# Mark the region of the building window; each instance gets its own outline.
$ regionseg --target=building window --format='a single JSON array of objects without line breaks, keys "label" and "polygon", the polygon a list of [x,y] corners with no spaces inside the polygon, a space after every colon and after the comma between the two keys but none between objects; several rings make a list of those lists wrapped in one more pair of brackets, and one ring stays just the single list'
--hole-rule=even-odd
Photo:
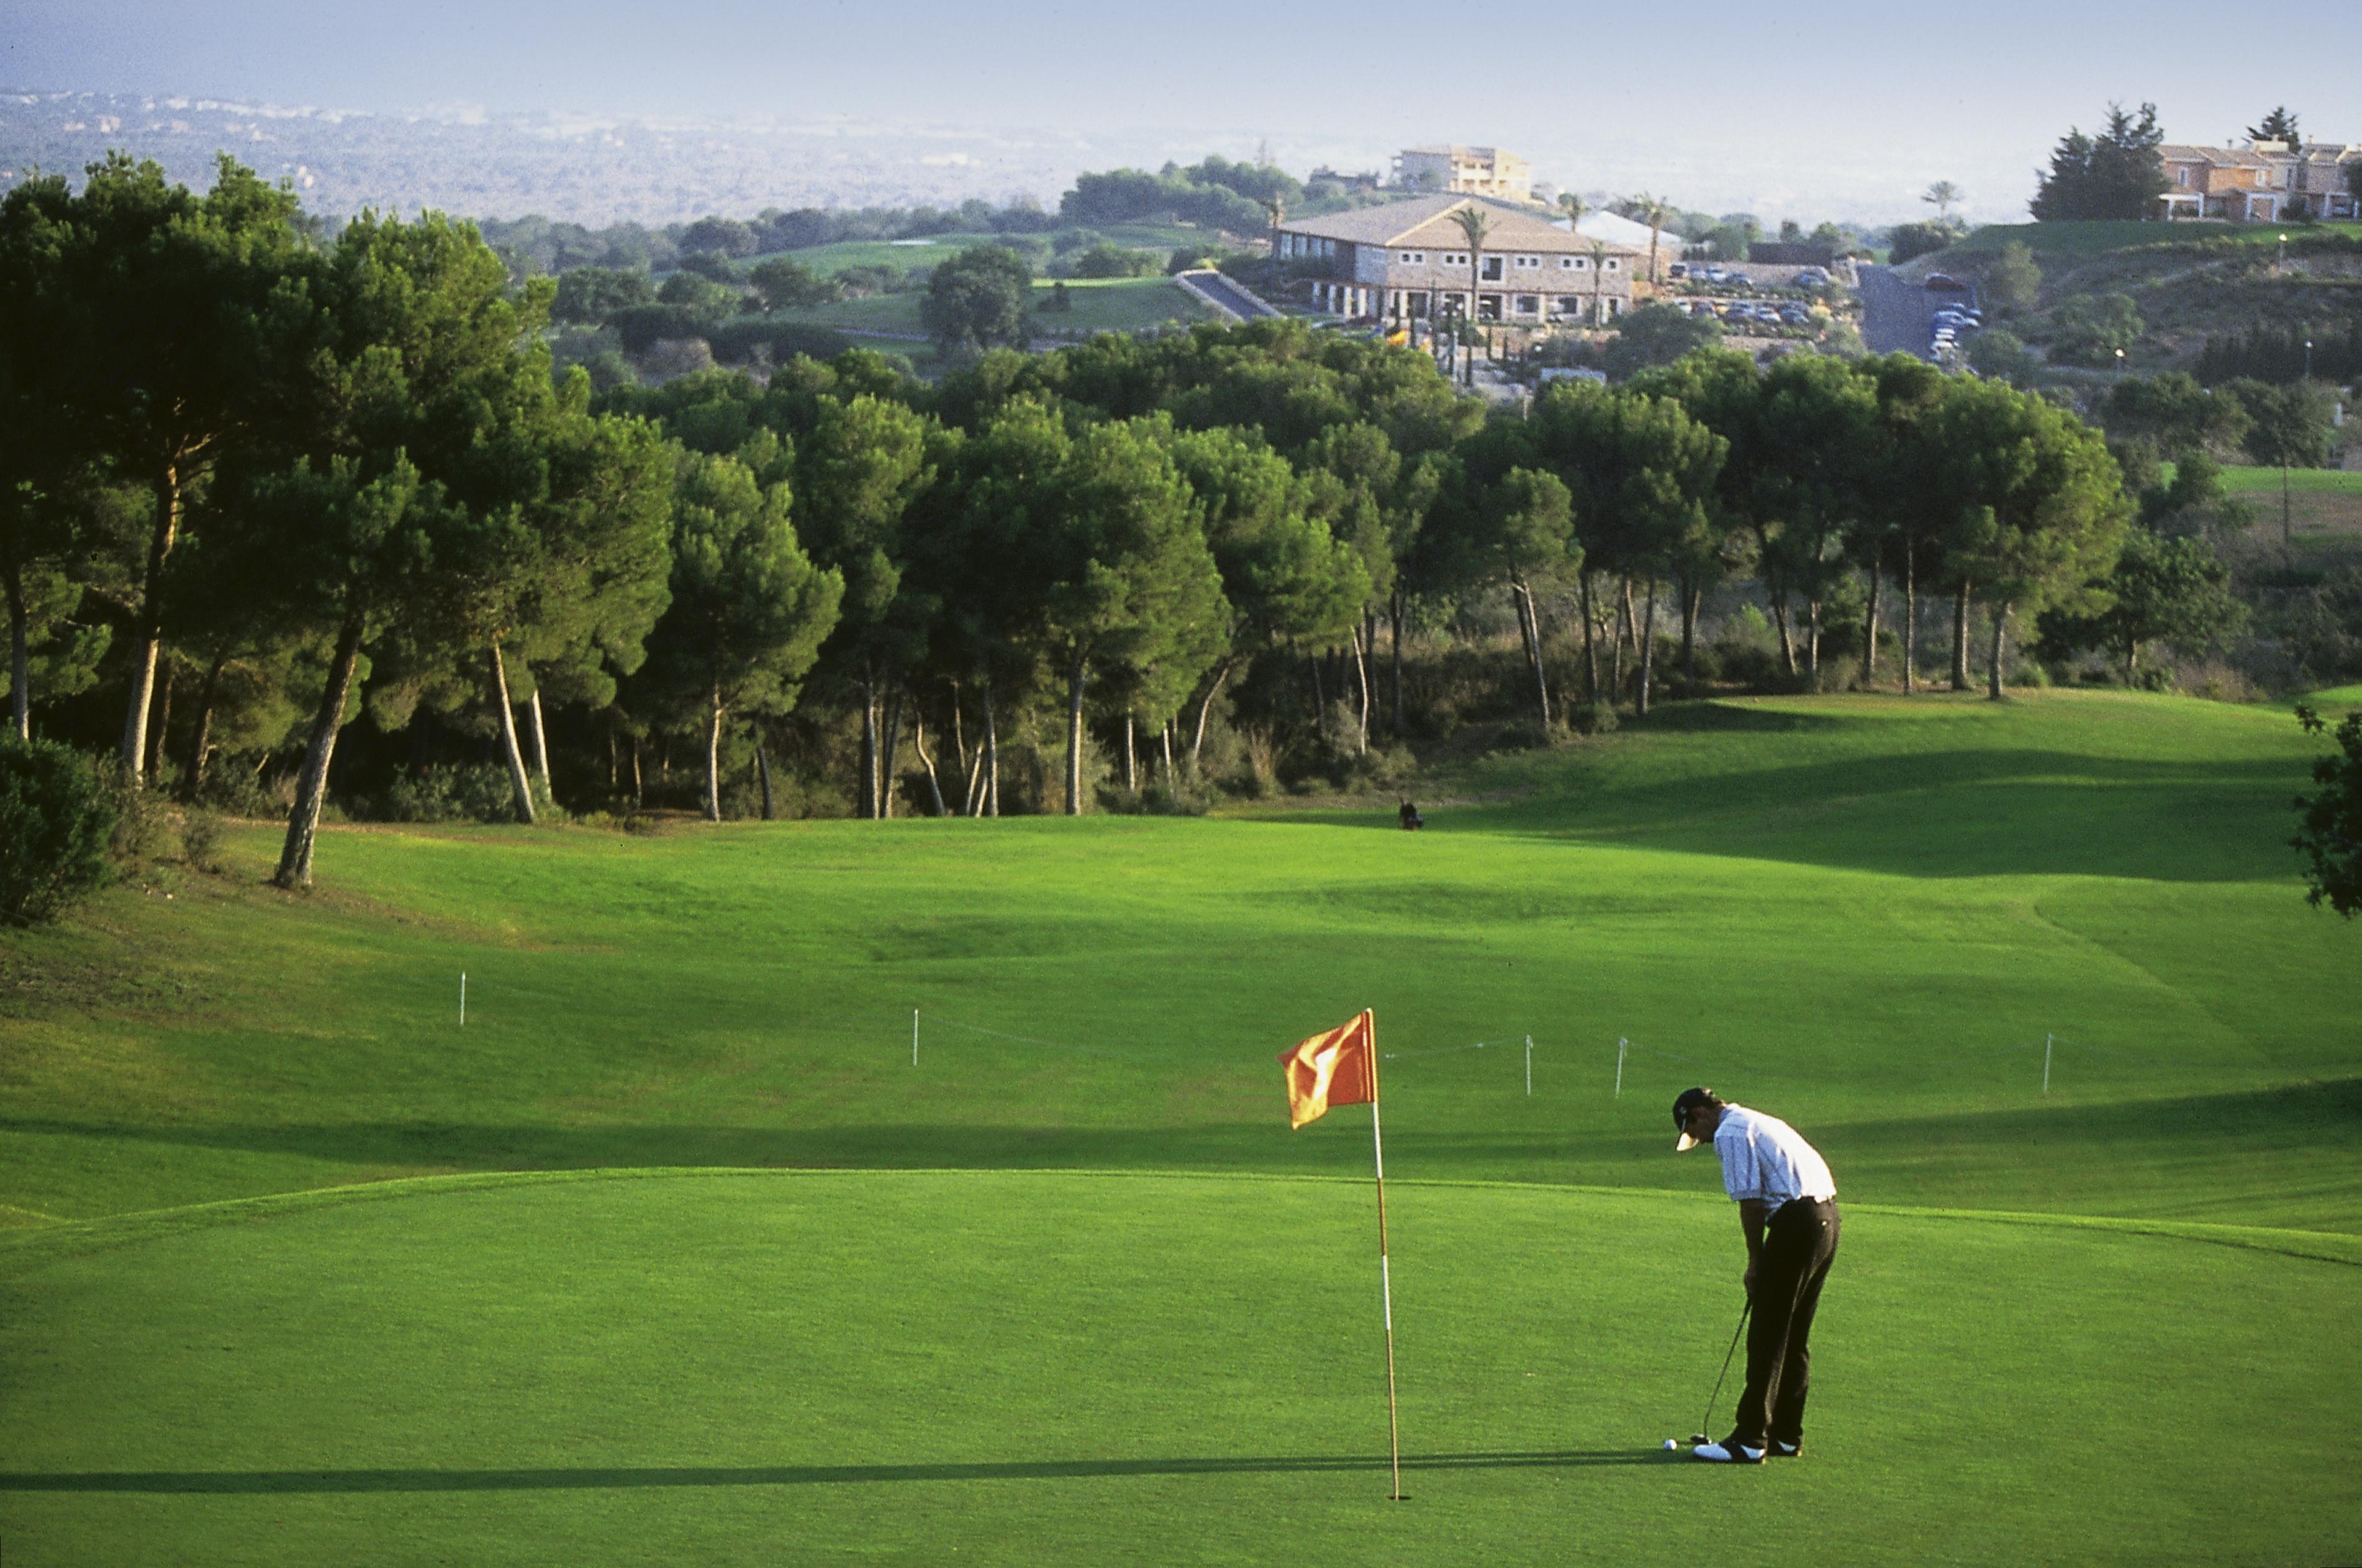
[{"label": "building window", "polygon": [[1476,319],[1480,321],[1498,321],[1501,317],[1501,305],[1502,298],[1499,294],[1486,293],[1478,295]]},{"label": "building window", "polygon": [[1399,253],[1401,264],[1414,266],[1422,266],[1426,264],[1426,255],[1422,252],[1405,251]]},{"label": "building window", "polygon": [[1522,255],[1516,258],[1516,266],[1522,269],[1539,269],[1540,262],[1540,256]]},{"label": "building window", "polygon": [[1516,295],[1516,313],[1520,315],[1535,315],[1540,313],[1540,296],[1529,294]]},{"label": "building window", "polygon": [[1481,277],[1485,280],[1500,280],[1504,275],[1504,258],[1494,256],[1482,258]]},{"label": "building window", "polygon": [[1586,270],[1590,268],[1588,258],[1572,258],[1567,259],[1566,265],[1575,270]]},{"label": "building window", "polygon": [[1620,269],[1620,261],[1616,258],[1607,258],[1602,262],[1603,269],[1606,271],[1617,271]]},{"label": "building window", "polygon": [[1441,258],[1441,264],[1448,267],[1463,267],[1468,264],[1469,258],[1467,253],[1444,253]]}]

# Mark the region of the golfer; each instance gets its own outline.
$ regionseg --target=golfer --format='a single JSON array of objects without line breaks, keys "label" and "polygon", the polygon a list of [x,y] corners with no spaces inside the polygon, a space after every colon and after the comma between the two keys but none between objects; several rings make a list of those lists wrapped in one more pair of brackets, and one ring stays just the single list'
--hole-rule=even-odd
[{"label": "golfer", "polygon": [[1738,1203],[1748,1253],[1744,1282],[1750,1309],[1746,1380],[1728,1438],[1694,1447],[1696,1459],[1716,1463],[1760,1464],[1766,1456],[1799,1456],[1809,1380],[1809,1337],[1819,1298],[1839,1240],[1839,1220],[1834,1179],[1823,1157],[1784,1121],[1723,1101],[1705,1087],[1685,1090],[1673,1103],[1678,1153],[1710,1139],[1720,1160],[1726,1191]]}]

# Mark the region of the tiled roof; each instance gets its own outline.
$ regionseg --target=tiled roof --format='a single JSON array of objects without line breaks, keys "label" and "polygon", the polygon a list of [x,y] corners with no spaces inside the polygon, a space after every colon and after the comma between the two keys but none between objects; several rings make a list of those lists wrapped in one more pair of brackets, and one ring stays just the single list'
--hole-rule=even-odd
[{"label": "tiled roof", "polygon": [[[1318,217],[1288,220],[1278,225],[1283,232],[1374,247],[1406,246],[1441,248],[1465,245],[1465,237],[1451,214],[1467,207],[1483,208],[1490,221],[1483,249],[1488,252],[1518,250],[1589,254],[1595,242],[1568,233],[1518,204],[1478,196],[1442,193]],[[1608,249],[1621,252],[1627,247],[1610,244]]]},{"label": "tiled roof", "polygon": [[2158,148],[2161,159],[2168,162],[2204,162],[2216,167],[2269,168],[2275,166],[2275,158],[2243,148],[2217,148],[2172,144],[2166,144]]}]

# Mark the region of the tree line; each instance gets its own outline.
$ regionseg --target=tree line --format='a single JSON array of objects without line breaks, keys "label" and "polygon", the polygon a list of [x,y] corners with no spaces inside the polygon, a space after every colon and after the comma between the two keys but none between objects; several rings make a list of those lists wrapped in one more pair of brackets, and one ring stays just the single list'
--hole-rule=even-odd
[{"label": "tree line", "polygon": [[1701,613],[1712,595],[1742,595],[1769,612],[1782,683],[1811,687],[1859,649],[1858,680],[1876,682],[1885,648],[1911,690],[1922,617],[1950,615],[1952,686],[1970,685],[1972,639],[1999,696],[2012,632],[2045,609],[2103,613],[2134,507],[2098,432],[2047,401],[1907,359],[1749,358],[1710,349],[1616,386],[1554,385],[1519,411],[1458,396],[1424,355],[1278,321],[1142,340],[1111,335],[1042,356],[995,349],[933,386],[870,353],[595,392],[580,371],[554,376],[544,337],[551,285],[520,284],[467,225],[363,217],[326,244],[306,237],[292,196],[228,162],[204,196],[119,159],[74,191],[49,177],[0,200],[0,574],[9,604],[13,728],[28,735],[32,698],[120,694],[116,761],[127,779],[198,794],[229,751],[295,761],[279,880],[306,883],[341,740],[359,735],[385,766],[390,739],[430,723],[483,732],[521,821],[549,809],[552,732],[606,747],[610,796],[641,799],[643,748],[693,759],[703,815],[723,817],[729,779],[751,776],[770,816],[780,765],[827,774],[857,816],[1002,814],[1012,740],[1046,775],[1028,797],[1073,814],[1094,803],[1087,758],[1120,760],[1122,795],[1202,789],[1209,735],[1236,727],[1365,761],[1418,728],[1405,644],[1423,630],[1470,650],[1513,636],[1511,697],[1539,738],[1647,712],[1669,681],[1697,680]]}]

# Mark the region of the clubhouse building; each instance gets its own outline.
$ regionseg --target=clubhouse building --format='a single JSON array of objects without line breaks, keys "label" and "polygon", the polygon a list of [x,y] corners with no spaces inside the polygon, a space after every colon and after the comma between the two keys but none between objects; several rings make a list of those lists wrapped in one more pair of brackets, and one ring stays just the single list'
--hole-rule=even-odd
[{"label": "clubhouse building", "polygon": [[[1632,306],[1635,273],[1646,270],[1645,252],[1575,234],[1543,219],[1529,206],[1482,196],[1439,194],[1323,216],[1283,221],[1274,232],[1277,258],[1310,275],[1316,307],[1347,316],[1407,322],[1441,315],[1529,326],[1578,323],[1606,323]],[[1485,233],[1473,254],[1458,214],[1470,208],[1483,212]]]}]

